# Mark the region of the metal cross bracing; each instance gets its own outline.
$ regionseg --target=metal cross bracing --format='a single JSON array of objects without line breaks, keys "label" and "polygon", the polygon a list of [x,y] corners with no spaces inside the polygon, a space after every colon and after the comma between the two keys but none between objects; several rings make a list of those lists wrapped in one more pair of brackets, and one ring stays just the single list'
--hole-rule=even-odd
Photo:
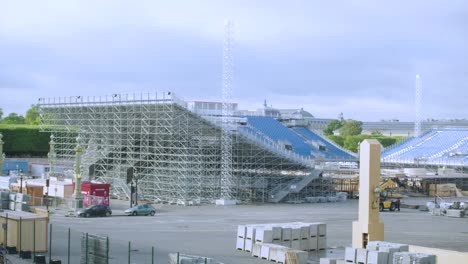
[{"label": "metal cross bracing", "polygon": [[[41,130],[54,133],[56,144],[57,160],[63,163],[73,160],[77,135],[83,139],[83,180],[96,180],[111,183],[113,195],[123,198],[128,198],[130,194],[129,186],[131,182],[138,184],[138,192],[142,198],[154,201],[177,203],[181,201],[212,202],[220,197],[222,193],[221,126],[215,125],[202,116],[188,110],[184,102],[169,92],[164,93],[130,95],[120,94],[103,97],[79,97],[40,99]],[[234,129],[229,134],[232,144],[232,198],[248,202],[266,202],[282,188],[294,182],[304,185],[304,190],[311,189],[314,181],[309,181],[313,171],[313,163],[299,159],[258,142],[253,137],[247,137]]]}]

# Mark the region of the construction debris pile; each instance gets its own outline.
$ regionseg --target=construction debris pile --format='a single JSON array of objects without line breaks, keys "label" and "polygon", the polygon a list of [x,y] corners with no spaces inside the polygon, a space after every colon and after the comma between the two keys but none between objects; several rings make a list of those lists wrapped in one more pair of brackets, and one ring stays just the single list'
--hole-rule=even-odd
[{"label": "construction debris pile", "polygon": [[453,202],[440,202],[436,203],[432,202],[428,202],[426,205],[432,215],[439,216],[445,216],[459,218],[463,218],[468,212],[468,202],[464,202],[457,201]]},{"label": "construction debris pile", "polygon": [[326,239],[326,224],[322,223],[313,223],[294,222],[290,223],[270,224],[261,224],[239,225],[237,235],[236,249],[252,253],[252,256],[280,263],[294,263],[303,264],[307,263],[308,256],[308,252],[320,252],[325,251],[327,246]]}]

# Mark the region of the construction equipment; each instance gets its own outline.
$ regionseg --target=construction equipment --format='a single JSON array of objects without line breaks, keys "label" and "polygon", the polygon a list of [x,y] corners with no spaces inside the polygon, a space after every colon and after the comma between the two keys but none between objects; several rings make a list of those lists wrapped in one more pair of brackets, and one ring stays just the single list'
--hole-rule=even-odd
[{"label": "construction equipment", "polygon": [[380,188],[380,193],[379,210],[382,211],[386,209],[390,211],[395,211],[396,209],[400,210],[400,201],[399,199],[393,200],[389,200],[388,197],[388,189],[396,184],[399,187],[403,186],[403,184],[398,178],[394,178],[392,179],[388,179],[378,186],[379,190]]}]

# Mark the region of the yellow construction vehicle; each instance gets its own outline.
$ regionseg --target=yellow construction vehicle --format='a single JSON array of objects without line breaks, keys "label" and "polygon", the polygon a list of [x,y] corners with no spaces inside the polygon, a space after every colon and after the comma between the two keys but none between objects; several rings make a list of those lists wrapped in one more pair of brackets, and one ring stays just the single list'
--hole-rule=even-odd
[{"label": "yellow construction vehicle", "polygon": [[393,178],[395,179],[388,179],[378,186],[379,190],[380,188],[380,193],[379,210],[382,211],[386,209],[390,211],[400,210],[400,201],[399,199],[393,200],[386,199],[388,198],[388,188],[394,186],[395,184],[399,186],[399,187],[403,185],[399,179],[397,178]]}]

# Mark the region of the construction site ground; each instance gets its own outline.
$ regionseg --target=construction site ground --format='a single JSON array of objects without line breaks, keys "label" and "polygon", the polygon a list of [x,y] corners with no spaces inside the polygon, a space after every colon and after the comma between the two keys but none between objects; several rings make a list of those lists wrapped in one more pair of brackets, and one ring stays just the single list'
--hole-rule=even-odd
[{"label": "construction site ground", "polygon": [[[272,262],[252,257],[249,253],[234,249],[236,247],[237,225],[263,223],[309,222],[323,222],[327,224],[328,254],[336,256],[343,252],[343,248],[351,245],[352,231],[352,221],[357,220],[358,200],[348,200],[344,202],[332,203],[298,204],[267,204],[227,206],[205,205],[184,207],[175,205],[155,204],[158,211],[155,216],[126,216],[122,213],[128,206],[128,201],[112,200],[111,205],[113,212],[112,217],[90,218],[67,217],[67,210],[51,208],[50,221],[53,225],[52,258],[67,263],[67,255],[68,227],[71,231],[71,263],[80,263],[80,240],[83,232],[108,236],[110,243],[110,263],[128,263],[128,250],[130,241],[131,263],[151,263],[151,246],[155,249],[155,263],[168,263],[168,254],[177,252],[208,257],[227,264],[268,263]],[[387,241],[468,252],[468,218],[452,218],[444,216],[434,216],[426,211],[421,211],[426,203],[435,199],[427,198],[403,198],[401,211],[389,212],[382,212],[380,217],[385,225],[385,240]],[[9,256],[16,263],[32,263],[31,259],[23,262],[14,256]],[[310,254],[310,263],[317,263],[319,257]],[[468,201],[468,197],[460,197],[457,201]]]}]

